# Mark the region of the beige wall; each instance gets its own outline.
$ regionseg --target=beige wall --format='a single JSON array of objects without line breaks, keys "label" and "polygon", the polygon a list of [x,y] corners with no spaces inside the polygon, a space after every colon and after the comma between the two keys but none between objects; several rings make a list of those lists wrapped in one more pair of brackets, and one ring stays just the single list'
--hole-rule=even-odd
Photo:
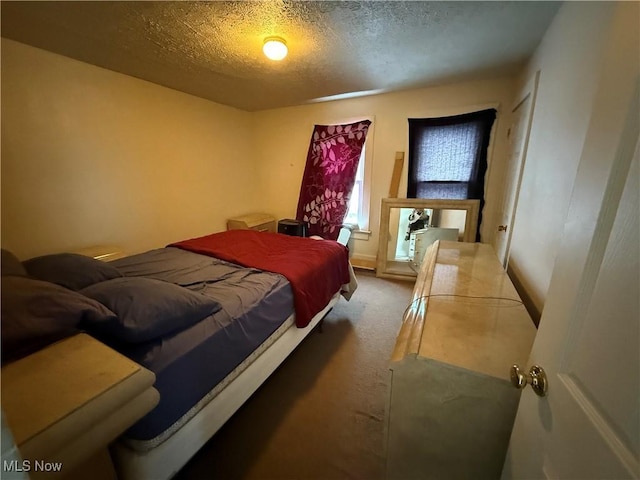
[{"label": "beige wall", "polygon": [[169,242],[224,229],[226,217],[258,209],[257,181],[253,151],[250,114],[127,76],[99,68],[2,38],[2,204],[2,247],[12,249],[20,258],[96,244],[117,244],[132,252],[163,246]]},{"label": "beige wall", "polygon": [[[367,141],[367,148],[373,148],[373,168],[370,223],[372,234],[369,240],[356,240],[354,247],[354,258],[376,259],[378,245],[378,229],[381,199],[388,195],[396,151],[408,151],[408,118],[451,115],[495,106],[499,110],[489,154],[491,163],[487,181],[487,202],[483,236],[491,242],[495,225],[496,210],[502,200],[501,173],[508,122],[501,115],[502,110],[509,108],[514,92],[514,80],[510,78],[499,78],[438,87],[364,97],[258,112],[254,114],[256,155],[264,190],[265,208],[279,218],[295,216],[300,185],[305,163],[309,140],[314,124],[323,124],[361,116],[374,116],[375,128],[373,144]],[[400,197],[406,196],[406,160],[400,190]]]},{"label": "beige wall", "polygon": [[515,281],[532,303],[534,316],[539,316],[544,304],[566,219],[570,197],[591,116],[593,99],[600,75],[602,51],[615,2],[568,2],[562,6],[522,77],[524,83],[537,69],[541,72],[538,92],[518,207],[514,223],[509,269]]}]

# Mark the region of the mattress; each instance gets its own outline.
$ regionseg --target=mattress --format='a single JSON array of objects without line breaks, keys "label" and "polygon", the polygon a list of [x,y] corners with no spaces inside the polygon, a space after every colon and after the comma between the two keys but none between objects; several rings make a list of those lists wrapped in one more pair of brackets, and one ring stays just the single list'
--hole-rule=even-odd
[{"label": "mattress", "polygon": [[109,262],[127,276],[142,276],[175,283],[213,298],[221,304],[221,310],[188,328],[156,341],[132,345],[111,345],[124,355],[155,373],[156,379],[155,387],[160,393],[159,405],[129,429],[124,436],[128,444],[137,449],[154,448],[182,424],[197,413],[216,385],[228,377],[269,338],[279,331],[284,331],[289,326],[286,322],[294,312],[293,295],[289,282],[281,275],[238,266],[218,259],[175,248],[167,247]]}]

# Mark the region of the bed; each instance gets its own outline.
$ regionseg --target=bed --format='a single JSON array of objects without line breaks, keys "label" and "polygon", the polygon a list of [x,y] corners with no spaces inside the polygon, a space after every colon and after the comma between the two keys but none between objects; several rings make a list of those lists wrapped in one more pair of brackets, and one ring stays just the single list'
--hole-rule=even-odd
[{"label": "bed", "polygon": [[[78,325],[100,340],[156,374],[155,388],[161,393],[158,406],[129,429],[112,447],[112,457],[120,479],[170,479],[225,422],[315,327],[343,294],[348,299],[356,286],[346,247],[336,242],[288,236],[276,233],[233,230],[188,240],[103,264],[106,273],[88,285],[76,278],[65,286],[99,303],[116,314]],[[46,261],[55,255],[24,262],[29,274],[48,281],[57,280],[64,268],[48,266]]]}]

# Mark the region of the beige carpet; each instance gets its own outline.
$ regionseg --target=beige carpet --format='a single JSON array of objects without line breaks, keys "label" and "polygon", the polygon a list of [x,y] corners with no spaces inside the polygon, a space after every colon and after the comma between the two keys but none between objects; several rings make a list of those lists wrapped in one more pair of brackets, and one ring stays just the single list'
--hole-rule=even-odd
[{"label": "beige carpet", "polygon": [[389,379],[388,363],[403,313],[409,302],[413,283],[378,279],[371,272],[358,271],[359,288],[349,303],[342,298],[325,319],[323,332],[312,332],[284,363],[203,448],[177,476],[177,480],[212,479],[382,479],[385,471],[384,421]]}]

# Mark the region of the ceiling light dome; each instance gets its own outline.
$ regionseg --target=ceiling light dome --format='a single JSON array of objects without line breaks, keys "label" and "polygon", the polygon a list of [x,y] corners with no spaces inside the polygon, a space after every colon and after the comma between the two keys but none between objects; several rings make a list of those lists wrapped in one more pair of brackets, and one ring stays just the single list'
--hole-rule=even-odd
[{"label": "ceiling light dome", "polygon": [[283,59],[287,56],[288,50],[285,40],[279,37],[272,36],[268,37],[264,40],[263,51],[264,53],[269,59],[278,61]]}]

